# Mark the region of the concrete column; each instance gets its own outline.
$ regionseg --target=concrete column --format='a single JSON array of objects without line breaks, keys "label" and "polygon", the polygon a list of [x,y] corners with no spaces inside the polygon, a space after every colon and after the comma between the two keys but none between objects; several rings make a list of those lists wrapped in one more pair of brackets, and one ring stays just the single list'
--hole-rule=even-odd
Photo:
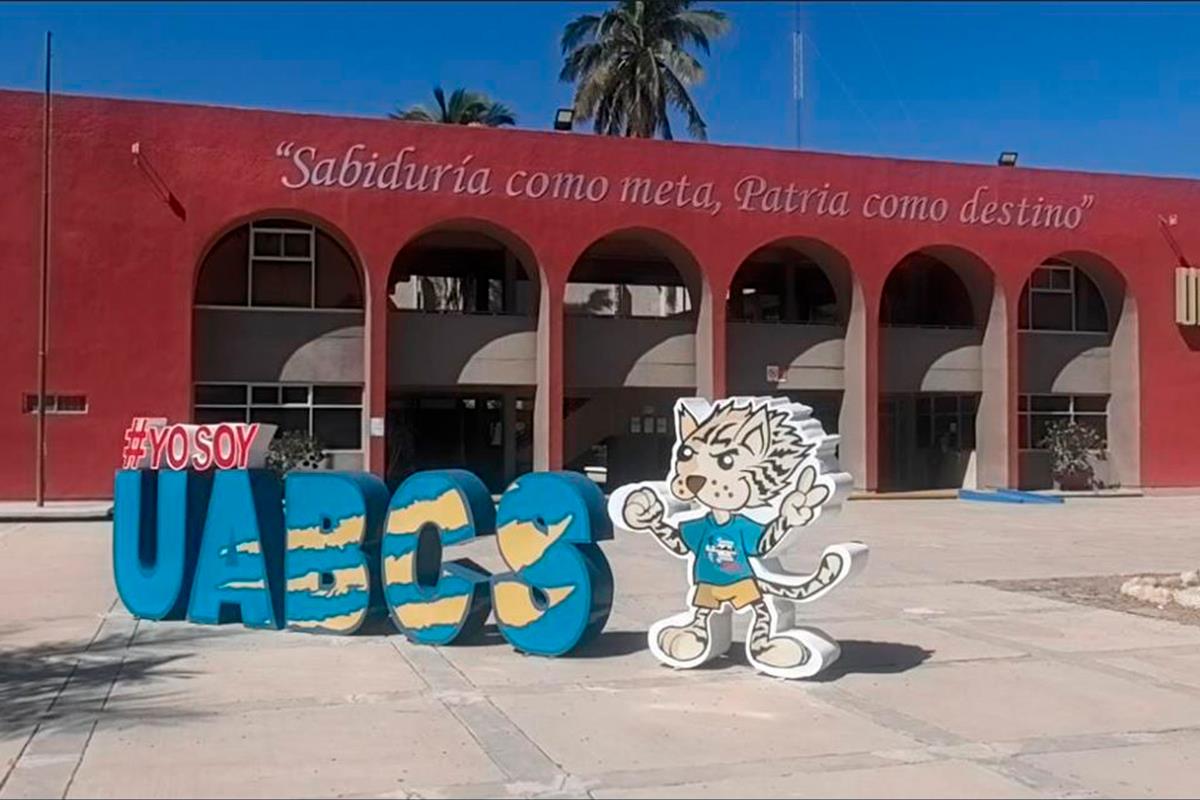
[{"label": "concrete column", "polygon": [[371,434],[371,418],[387,419],[388,374],[389,302],[387,298],[388,286],[373,286],[375,282],[368,277],[367,281],[365,334],[364,339],[366,369],[365,374],[363,434],[364,438],[364,468],[382,478],[386,467],[386,436]]},{"label": "concrete column", "polygon": [[726,396],[726,298],[728,289],[727,285],[711,286],[706,282],[702,291],[695,338],[696,348],[696,394],[713,400]]},{"label": "concrete column", "polygon": [[511,482],[516,477],[516,395],[510,390],[503,393],[502,400],[503,466],[505,483]]},{"label": "concrete column", "polygon": [[879,300],[876,294],[867,292],[859,281],[854,280],[844,348],[844,376],[845,386],[839,424],[840,437],[839,464],[853,476],[855,489],[875,491],[878,487],[879,331]]},{"label": "concrete column", "polygon": [[535,470],[558,470],[562,468],[564,443],[564,352],[565,343],[564,306],[565,285],[545,281],[541,289],[537,336],[537,383],[535,393],[534,417],[533,464]]},{"label": "concrete column", "polygon": [[1141,486],[1140,455],[1141,412],[1140,407],[1140,365],[1138,328],[1139,324],[1136,301],[1126,288],[1110,347],[1110,397],[1108,409],[1108,456],[1111,461],[1111,478],[1124,487]]},{"label": "concrete column", "polygon": [[1000,280],[995,280],[981,348],[981,394],[976,420],[976,485],[981,488],[1010,488],[1016,486],[1016,432],[1017,350],[1016,311],[1020,287],[1007,292]]}]

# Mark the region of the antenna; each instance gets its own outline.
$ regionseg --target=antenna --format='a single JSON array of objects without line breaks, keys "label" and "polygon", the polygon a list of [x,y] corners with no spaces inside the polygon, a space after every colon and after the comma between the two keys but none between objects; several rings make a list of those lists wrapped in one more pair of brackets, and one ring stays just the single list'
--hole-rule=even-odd
[{"label": "antenna", "polygon": [[793,95],[795,122],[795,145],[798,150],[802,147],[802,114],[804,94],[804,69],[803,36],[801,23],[800,0],[796,0],[794,7],[793,52]]}]

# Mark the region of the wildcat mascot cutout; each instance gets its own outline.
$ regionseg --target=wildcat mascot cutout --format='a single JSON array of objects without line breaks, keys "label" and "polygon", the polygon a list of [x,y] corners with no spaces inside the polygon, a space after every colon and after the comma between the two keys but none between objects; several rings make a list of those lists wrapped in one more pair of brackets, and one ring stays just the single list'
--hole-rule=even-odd
[{"label": "wildcat mascot cutout", "polygon": [[778,558],[797,544],[796,532],[838,507],[850,485],[851,475],[840,471],[833,453],[839,437],[827,435],[809,407],[782,398],[734,397],[712,403],[700,398],[682,398],[675,403],[676,439],[667,483],[647,482],[620,487],[609,500],[609,516],[618,528],[652,534],[665,549],[689,562],[689,610],[658,622],[649,630],[649,647],[657,659],[674,668],[694,668],[727,652],[732,643],[732,614],[749,610],[753,616],[745,645],[748,662],[764,674],[787,679],[812,677],[833,663],[841,653],[837,643],[817,629],[795,626],[796,605],[817,599],[862,570],[869,550],[858,541],[826,547],[815,570],[807,576],[788,572]]}]

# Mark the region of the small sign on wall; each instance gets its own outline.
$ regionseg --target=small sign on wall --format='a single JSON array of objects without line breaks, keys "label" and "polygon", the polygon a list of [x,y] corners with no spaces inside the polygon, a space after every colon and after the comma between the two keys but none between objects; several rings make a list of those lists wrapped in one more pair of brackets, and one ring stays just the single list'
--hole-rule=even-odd
[{"label": "small sign on wall", "polygon": [[1194,268],[1180,267],[1175,270],[1176,296],[1176,322],[1181,325],[1194,326],[1200,325],[1200,269]]},{"label": "small sign on wall", "polygon": [[369,433],[371,437],[385,437],[385,422],[383,417],[371,417],[369,421]]}]

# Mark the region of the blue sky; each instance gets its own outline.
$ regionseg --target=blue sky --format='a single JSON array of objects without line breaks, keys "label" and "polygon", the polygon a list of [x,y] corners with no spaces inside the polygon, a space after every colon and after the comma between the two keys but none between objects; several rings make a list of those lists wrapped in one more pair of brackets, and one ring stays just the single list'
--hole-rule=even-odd
[{"label": "blue sky", "polygon": [[[1021,165],[1200,177],[1200,3],[833,3],[801,4],[807,44],[803,144],[808,149],[991,163],[1002,149],[1018,150]],[[433,84],[482,88],[516,109],[522,127],[548,128],[555,108],[570,103],[571,87],[556,80],[561,61],[557,40],[564,24],[580,13],[604,8],[606,3],[280,3],[0,4],[0,87],[39,89],[44,31],[55,31],[56,88],[62,91],[379,117],[397,104],[429,101]],[[713,3],[729,14],[734,28],[707,57],[708,80],[694,92],[715,142],[794,147],[791,43],[795,3]]]}]

